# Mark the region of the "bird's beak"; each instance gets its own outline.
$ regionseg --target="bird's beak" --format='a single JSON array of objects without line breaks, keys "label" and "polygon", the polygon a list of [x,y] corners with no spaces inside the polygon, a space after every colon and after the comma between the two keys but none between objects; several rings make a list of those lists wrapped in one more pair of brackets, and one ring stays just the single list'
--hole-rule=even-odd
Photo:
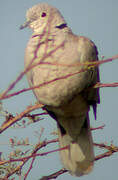
[{"label": "bird's beak", "polygon": [[28,27],[31,22],[32,21],[27,21],[18,28],[21,30],[25,28]]}]

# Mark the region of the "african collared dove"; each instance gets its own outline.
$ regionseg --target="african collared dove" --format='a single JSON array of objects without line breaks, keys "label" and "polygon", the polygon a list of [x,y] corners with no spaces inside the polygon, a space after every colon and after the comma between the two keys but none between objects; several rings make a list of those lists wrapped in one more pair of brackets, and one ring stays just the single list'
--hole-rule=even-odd
[{"label": "african collared dove", "polygon": [[91,105],[93,108],[94,114],[96,119],[96,111],[97,103],[100,103],[99,96],[99,89],[90,88],[99,81],[99,72],[97,67],[90,68],[86,68],[89,62],[98,60],[98,54],[97,49],[93,42],[87,38],[82,36],[78,36],[72,33],[71,29],[67,25],[63,17],[59,11],[54,7],[46,3],[41,3],[34,6],[28,10],[26,15],[27,21],[20,28],[22,29],[28,26],[34,31],[28,43],[25,53],[25,68],[31,69],[27,72],[27,76],[30,87],[38,86],[38,88],[32,89],[38,101],[42,104],[44,104],[44,108],[49,114],[52,117],[56,120],[58,128],[59,140],[59,144],[61,148],[66,147],[66,149],[60,151],[61,160],[64,166],[72,175],[81,176],[88,173],[92,170],[94,162],[93,142],[91,134],[89,121],[89,117],[88,113]]}]

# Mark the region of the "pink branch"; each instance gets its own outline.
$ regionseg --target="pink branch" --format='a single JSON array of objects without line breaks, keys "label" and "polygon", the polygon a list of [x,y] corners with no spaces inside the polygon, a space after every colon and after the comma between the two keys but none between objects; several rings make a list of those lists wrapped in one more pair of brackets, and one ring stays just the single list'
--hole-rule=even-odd
[{"label": "pink branch", "polygon": [[27,172],[24,177],[24,180],[26,180],[27,177],[33,167],[33,164],[35,160],[35,158],[34,156],[31,162],[30,166]]},{"label": "pink branch", "polygon": [[106,126],[104,125],[94,128],[89,128],[93,131],[94,130],[102,129],[101,130]]},{"label": "pink branch", "polygon": [[109,87],[118,87],[118,82],[114,82],[116,83],[107,83],[109,84],[105,83],[107,84],[101,83],[97,83],[94,87],[94,88],[98,88]]},{"label": "pink branch", "polygon": [[[43,57],[41,62],[28,66],[26,70],[21,73],[18,77],[8,88],[5,92],[1,95],[0,100],[12,97],[13,96],[23,93],[36,88],[40,88],[40,87],[48,84],[58,80],[67,78],[71,76],[73,76],[77,74],[85,71],[89,69],[87,68],[98,66],[104,63],[110,62],[116,59],[118,59],[118,55],[116,55],[108,59],[94,62],[80,63],[75,64],[71,65],[67,64],[58,64],[57,62],[55,63],[43,62],[43,59],[47,58],[47,57],[52,55],[52,53],[53,53],[62,46],[65,44],[63,43],[62,43],[53,50],[47,54],[46,53],[44,57]],[[41,84],[33,87],[31,88],[25,88],[19,91],[9,94],[7,93],[12,89],[13,89],[16,84],[27,72],[38,65],[42,65],[41,64],[55,65],[66,66],[72,66],[70,67],[77,65],[75,66],[80,65],[78,66],[82,65],[86,66],[81,70],[79,72],[71,73],[67,75],[57,78],[51,80]],[[114,83],[108,84],[97,83],[94,87],[94,88],[111,87],[118,87],[118,82]]]},{"label": "pink branch", "polygon": [[0,128],[0,133],[1,133],[15,123],[22,119],[24,116],[32,111],[42,107],[44,106],[41,104],[37,104],[33,106],[30,106],[25,110],[16,116],[8,120],[7,122],[3,123],[3,124]]}]

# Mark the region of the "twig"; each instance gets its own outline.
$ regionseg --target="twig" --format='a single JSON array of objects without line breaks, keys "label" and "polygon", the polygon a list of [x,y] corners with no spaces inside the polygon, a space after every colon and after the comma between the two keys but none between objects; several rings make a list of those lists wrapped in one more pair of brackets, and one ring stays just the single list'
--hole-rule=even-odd
[{"label": "twig", "polygon": [[93,131],[94,130],[102,129],[101,130],[106,126],[104,125],[94,128],[91,128],[89,129]]},{"label": "twig", "polygon": [[22,119],[26,114],[31,112],[32,111],[42,107],[44,106],[41,104],[37,104],[33,106],[28,106],[30,107],[26,108],[26,110],[25,110],[16,116],[12,118],[1,126],[0,129],[0,133],[1,133],[15,123]]},{"label": "twig", "polygon": [[69,171],[65,169],[62,169],[52,174],[47,176],[43,176],[40,180],[44,180],[55,179],[62,174],[66,173],[67,172]]},{"label": "twig", "polygon": [[[95,161],[102,159],[106,157],[108,157],[112,155],[113,153],[118,152],[118,147],[112,146],[114,145],[108,146],[104,144],[102,144],[94,143],[94,145],[99,147],[100,148],[104,148],[110,150],[106,152],[99,155],[95,157]],[[62,169],[48,176],[45,176],[40,179],[41,180],[46,180],[55,179],[60,175],[64,173],[68,172],[68,170]]]},{"label": "twig", "polygon": [[[53,82],[56,81],[63,79],[65,79],[71,76],[73,76],[77,74],[85,71],[89,69],[90,68],[101,65],[101,64],[113,61],[114,60],[118,59],[118,55],[116,55],[110,58],[104,60],[91,62],[81,63],[77,63],[73,65],[65,64],[58,64],[57,62],[55,63],[43,62],[43,59],[48,58],[46,57],[51,56],[52,52],[53,53],[59,48],[65,44],[62,43],[53,50],[47,54],[45,54],[45,55],[40,62],[32,65],[30,64],[26,70],[21,73],[18,77],[8,88],[0,97],[0,100],[12,97],[27,91],[32,90],[36,88],[39,88],[43,86]],[[7,93],[12,89],[13,89],[16,84],[24,75],[27,72],[38,65],[41,64],[39,65],[43,64],[54,65],[67,66],[71,66],[71,67],[76,65],[77,67],[77,65],[81,66],[79,65],[85,66],[84,68],[77,72],[73,73],[71,73],[67,75],[53,79],[44,83],[40,84],[30,88],[25,88],[19,91],[9,94]],[[118,87],[118,82],[114,83],[108,84],[97,83],[94,87],[94,88],[109,87]]]},{"label": "twig", "polygon": [[115,83],[105,83],[107,84],[103,83],[97,83],[95,86],[94,84],[94,88],[98,88],[109,87],[118,87],[118,82],[113,82]]},{"label": "twig", "polygon": [[33,163],[34,163],[36,157],[33,157],[29,168],[24,177],[24,180],[26,180],[27,177],[33,167]]},{"label": "twig", "polygon": [[[39,63],[38,63],[31,65],[34,59],[34,57],[32,60],[30,65],[22,72],[21,73],[12,84],[10,84],[8,88],[1,94],[0,99],[1,100],[5,98],[3,97],[6,97],[9,91],[11,91],[15,86],[23,77],[28,71],[40,64],[40,62],[44,60],[46,58],[50,56],[61,47],[64,45],[64,42],[62,43],[55,48],[55,49],[43,56]],[[36,51],[38,49],[37,47]]]},{"label": "twig", "polygon": [[[58,142],[58,139],[52,139],[54,140],[45,141],[41,143],[37,144],[37,145],[33,151],[32,152],[30,156],[22,157],[24,158],[15,159],[11,159],[7,161],[0,161],[0,165],[2,165],[8,163],[21,161],[21,164],[16,167],[12,172],[10,172],[6,175],[4,175],[6,176],[2,179],[7,178],[11,176],[15,173],[22,169],[22,168],[27,161],[31,158],[35,158],[36,156],[40,156],[48,154],[53,152],[54,151],[50,151],[42,154],[43,153],[40,153],[36,154],[38,150],[44,147],[49,144],[53,143]],[[56,149],[55,153],[57,151]]]},{"label": "twig", "polygon": [[94,143],[94,145],[100,147],[98,148],[103,148],[108,150],[108,151],[95,157],[95,159],[96,161],[103,158],[111,156],[112,154],[118,152],[118,147],[117,147],[113,145],[109,146],[101,143],[102,144]]}]

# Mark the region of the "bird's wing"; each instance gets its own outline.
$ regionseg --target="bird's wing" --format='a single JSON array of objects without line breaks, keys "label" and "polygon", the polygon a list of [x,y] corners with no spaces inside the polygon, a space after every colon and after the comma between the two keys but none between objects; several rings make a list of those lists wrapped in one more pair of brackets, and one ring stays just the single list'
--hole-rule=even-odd
[{"label": "bird's wing", "polygon": [[[82,94],[87,101],[89,105],[92,105],[94,113],[95,118],[96,120],[96,114],[97,104],[101,103],[100,102],[100,100],[99,89],[97,88],[93,88],[94,85],[98,82],[100,82],[99,71],[98,67],[96,66],[91,66],[90,68],[89,66],[90,73],[90,77],[89,75],[88,79],[85,89],[83,89]],[[85,62],[85,65],[88,61],[88,65],[90,62],[94,62],[98,61],[98,53],[97,48],[93,42],[87,38],[82,36],[79,36],[78,39],[79,39],[78,44],[78,53],[82,54],[81,59],[80,57],[80,62]]]}]

